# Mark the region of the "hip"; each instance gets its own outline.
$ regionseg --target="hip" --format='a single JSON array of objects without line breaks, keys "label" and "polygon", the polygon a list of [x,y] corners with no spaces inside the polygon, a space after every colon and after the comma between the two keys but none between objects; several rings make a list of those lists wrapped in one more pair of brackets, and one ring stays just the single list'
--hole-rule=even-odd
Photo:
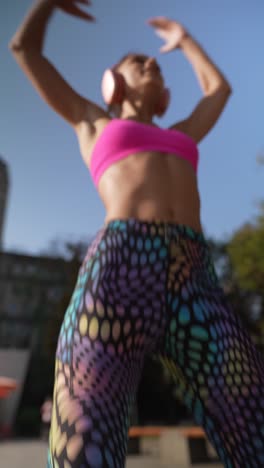
[{"label": "hip", "polygon": [[[87,347],[93,342],[101,352],[119,353],[118,336],[126,334],[127,330],[134,330],[135,337],[141,328],[152,327],[156,316],[159,315],[160,326],[156,328],[162,333],[170,315],[169,311],[172,299],[185,294],[189,291],[214,291],[218,286],[209,247],[203,234],[185,225],[159,221],[151,221],[129,218],[128,220],[116,219],[105,224],[96,234],[89,247],[80,269],[76,285],[61,328],[56,357],[65,363],[71,364],[81,338],[87,342]],[[146,347],[152,346],[152,332],[144,340]],[[111,334],[114,343],[108,344],[108,338]]]},{"label": "hip", "polygon": [[197,232],[202,233],[202,226],[200,216],[200,206],[190,206],[183,204],[165,204],[146,199],[148,200],[143,200],[139,203],[123,203],[114,205],[107,210],[104,222],[106,226],[113,221],[118,219],[125,220],[134,219],[144,223],[144,221],[148,222],[164,223],[165,226],[168,223],[176,225],[182,225],[187,226]]}]

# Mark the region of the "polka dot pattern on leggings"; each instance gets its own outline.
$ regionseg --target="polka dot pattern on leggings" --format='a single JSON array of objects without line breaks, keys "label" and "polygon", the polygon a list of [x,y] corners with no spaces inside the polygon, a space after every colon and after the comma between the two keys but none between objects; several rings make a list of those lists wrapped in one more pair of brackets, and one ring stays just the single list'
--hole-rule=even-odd
[{"label": "polka dot pattern on leggings", "polygon": [[238,316],[230,308],[218,283],[210,252],[203,235],[186,226],[159,222],[147,222],[130,219],[112,221],[100,230],[89,247],[78,276],[77,283],[63,321],[57,345],[54,396],[48,462],[48,467],[124,468],[125,462],[130,412],[137,390],[145,357],[153,353],[167,368],[175,383],[176,396],[186,405],[197,424],[201,425],[224,465],[231,468],[246,466],[250,468],[264,465],[264,368],[263,361]]}]

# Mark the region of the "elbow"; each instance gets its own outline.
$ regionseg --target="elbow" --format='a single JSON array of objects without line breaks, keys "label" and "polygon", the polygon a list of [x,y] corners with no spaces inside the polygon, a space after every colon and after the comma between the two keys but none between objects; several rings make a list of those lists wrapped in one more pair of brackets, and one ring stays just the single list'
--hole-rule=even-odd
[{"label": "elbow", "polygon": [[214,86],[210,88],[206,94],[208,96],[218,93],[217,94],[225,95],[228,98],[233,92],[231,85],[226,81],[221,81]]},{"label": "elbow", "polygon": [[230,84],[228,83],[229,82],[225,83],[225,90],[228,96],[232,94],[233,92],[233,90]]},{"label": "elbow", "polygon": [[26,49],[25,48],[25,47],[20,40],[13,37],[8,44],[8,48],[13,54],[16,53],[20,52]]},{"label": "elbow", "polygon": [[224,94],[225,96],[226,102],[229,101],[230,98],[233,92],[232,87],[227,83],[226,87],[225,88]]},{"label": "elbow", "polygon": [[8,44],[8,49],[13,53],[20,51],[22,48],[20,44],[12,39]]},{"label": "elbow", "polygon": [[220,89],[229,96],[230,95],[231,95],[233,91],[231,86],[229,82],[226,80],[222,81],[221,81],[218,86],[218,89]]},{"label": "elbow", "polygon": [[32,53],[35,49],[27,44],[22,43],[21,41],[12,39],[8,44],[8,48],[14,57],[20,58]]}]

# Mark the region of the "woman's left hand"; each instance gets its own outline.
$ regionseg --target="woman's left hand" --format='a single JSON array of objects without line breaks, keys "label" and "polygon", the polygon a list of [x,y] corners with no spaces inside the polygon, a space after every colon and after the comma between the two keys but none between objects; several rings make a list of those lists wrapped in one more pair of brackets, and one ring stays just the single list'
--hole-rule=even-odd
[{"label": "woman's left hand", "polygon": [[159,49],[161,53],[165,53],[175,49],[181,47],[181,43],[183,39],[188,33],[184,26],[177,22],[178,21],[171,20],[165,17],[156,17],[148,19],[147,22],[149,25],[154,27],[156,34],[167,42]]}]

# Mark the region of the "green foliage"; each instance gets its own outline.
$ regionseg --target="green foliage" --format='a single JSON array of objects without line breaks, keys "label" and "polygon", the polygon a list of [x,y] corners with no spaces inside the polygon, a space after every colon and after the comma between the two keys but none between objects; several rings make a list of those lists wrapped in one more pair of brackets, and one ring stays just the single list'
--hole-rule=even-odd
[{"label": "green foliage", "polygon": [[257,218],[255,223],[247,223],[245,224],[235,232],[228,245],[227,250],[234,268],[237,280],[240,287],[249,291],[259,292],[260,294],[264,296],[264,204],[261,204],[261,213]]},{"label": "green foliage", "polygon": [[[256,336],[259,342],[262,340],[263,330],[262,322],[263,320],[263,299],[263,289],[257,289],[257,280],[261,285],[261,280],[259,277],[259,271],[257,271],[254,280],[253,289],[248,288],[248,282],[242,281],[240,272],[243,268],[243,264],[245,260],[245,248],[243,235],[246,231],[246,237],[251,239],[252,233],[255,233],[256,228],[248,223],[234,233],[232,237],[229,241],[221,242],[215,241],[211,239],[207,240],[209,244],[216,271],[221,285],[224,290],[225,295],[228,301],[231,305],[235,313],[239,315],[244,325],[249,330],[250,334]],[[251,253],[247,251],[247,261],[251,263]],[[237,255],[231,255],[234,251]]]},{"label": "green foliage", "polygon": [[65,313],[70,302],[71,296],[72,296],[77,279],[78,274],[84,254],[87,248],[83,243],[79,243],[75,244],[69,242],[64,245],[71,258],[69,262],[70,267],[69,270],[69,278],[68,285],[62,298],[59,302],[55,308],[53,317],[49,321],[47,325],[46,341],[46,345],[47,353],[50,359],[54,359],[56,350],[58,337]]}]

